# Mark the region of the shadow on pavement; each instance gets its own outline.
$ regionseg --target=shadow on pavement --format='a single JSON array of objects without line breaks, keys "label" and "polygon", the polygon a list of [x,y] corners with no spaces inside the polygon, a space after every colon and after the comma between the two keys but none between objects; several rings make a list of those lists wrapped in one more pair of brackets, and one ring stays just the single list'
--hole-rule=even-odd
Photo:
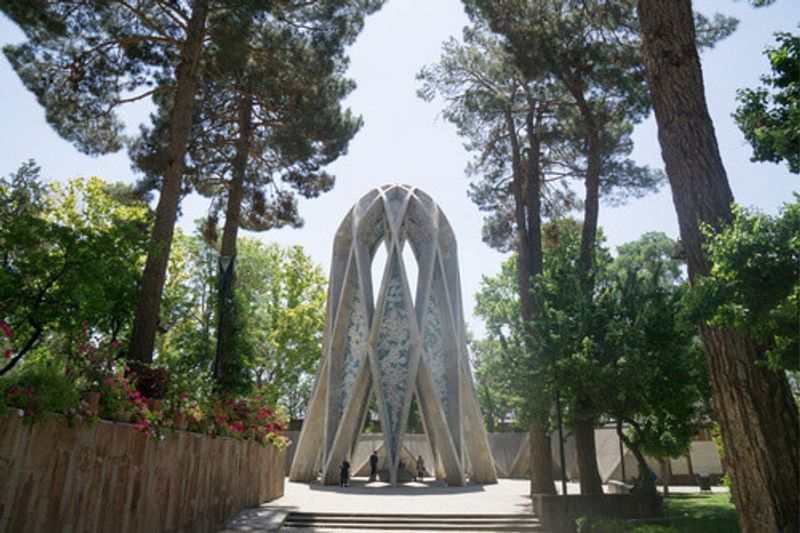
[{"label": "shadow on pavement", "polygon": [[385,482],[377,481],[371,482],[364,478],[362,479],[351,479],[350,486],[344,487],[336,485],[309,484],[309,488],[313,491],[356,494],[376,496],[395,496],[399,495],[410,496],[426,496],[438,494],[459,494],[483,492],[483,485],[469,485],[458,487],[449,487],[444,482],[435,480],[424,482],[409,482],[393,486]]}]

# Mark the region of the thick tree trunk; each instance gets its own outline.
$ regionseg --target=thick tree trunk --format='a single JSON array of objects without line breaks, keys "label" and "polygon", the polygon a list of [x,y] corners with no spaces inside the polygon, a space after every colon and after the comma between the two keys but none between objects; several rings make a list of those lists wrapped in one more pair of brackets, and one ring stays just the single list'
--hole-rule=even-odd
[{"label": "thick tree trunk", "polygon": [[532,425],[529,430],[531,471],[530,486],[531,494],[556,494],[553,476],[553,466],[551,445],[551,441],[550,437],[542,426],[538,425]]},{"label": "thick tree trunk", "polygon": [[143,276],[131,337],[129,357],[133,360],[148,364],[152,361],[154,344],[159,322],[159,318],[168,261],[180,198],[182,176],[185,168],[185,156],[191,127],[195,96],[197,89],[197,69],[202,48],[208,11],[208,0],[196,0],[194,4],[181,54],[181,59],[176,71],[177,87],[174,105],[170,119],[170,140],[166,151],[167,159],[151,237],[153,245],[148,254]]},{"label": "thick tree trunk", "polygon": [[237,247],[237,240],[244,186],[252,137],[252,101],[243,94],[238,103],[238,122],[239,132],[228,194],[225,225],[223,231],[219,261],[218,298],[218,321],[217,344],[214,368],[214,379],[217,389],[225,389],[231,355],[234,349],[235,323],[235,266]]},{"label": "thick tree trunk", "polygon": [[603,494],[602,480],[600,476],[597,464],[597,458],[595,440],[595,430],[594,421],[590,419],[580,419],[574,425],[574,431],[576,446],[577,461],[580,477],[580,484],[581,494]]},{"label": "thick tree trunk", "polygon": [[[725,460],[730,476],[741,530],[745,532],[770,530],[793,531],[800,529],[800,436],[797,410],[784,374],[772,371],[762,364],[765,355],[754,343],[735,332],[702,325],[701,330],[716,409],[725,448]],[[650,83],[663,157],[670,182],[692,283],[710,271],[702,247],[701,223],[716,227],[731,220],[732,195],[720,156],[712,123],[706,106],[701,69],[697,51],[690,0],[638,0],[638,14],[645,61]]]}]

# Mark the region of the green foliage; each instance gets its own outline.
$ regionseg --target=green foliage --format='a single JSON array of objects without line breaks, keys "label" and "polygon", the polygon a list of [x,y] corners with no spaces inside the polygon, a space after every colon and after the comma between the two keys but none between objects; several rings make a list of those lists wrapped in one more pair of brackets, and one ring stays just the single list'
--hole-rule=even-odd
[{"label": "green foliage", "polygon": [[[297,196],[312,198],[332,189],[334,178],[323,168],[346,151],[349,142],[361,126],[361,119],[342,109],[341,102],[356,85],[342,75],[346,67],[343,45],[351,42],[360,28],[366,15],[380,6],[381,2],[348,2],[334,15],[329,2],[315,2],[301,6],[274,4],[269,8],[275,16],[264,16],[250,5],[228,10],[216,17],[210,30],[212,37],[226,46],[211,46],[200,63],[202,74],[189,144],[185,181],[202,195],[212,198],[211,217],[213,224],[227,208],[235,173],[242,174],[244,184],[242,196],[233,199],[243,207],[237,223],[243,228],[260,231],[287,226],[299,227],[303,223],[297,208]],[[151,127],[142,129],[142,136],[131,146],[131,156],[144,177],[140,185],[144,189],[156,189],[169,159],[168,151],[174,95],[168,92],[156,96],[157,111]]]},{"label": "green foliage", "polygon": [[800,174],[800,36],[784,33],[775,33],[776,46],[764,50],[770,61],[772,75],[761,76],[763,86],[756,89],[741,89],[737,91],[737,99],[739,106],[733,115],[746,140],[750,143],[753,149],[752,161],[769,161],[777,163],[785,161],[791,173]]},{"label": "green foliage", "polygon": [[607,400],[609,415],[630,425],[629,444],[656,458],[677,457],[685,452],[694,433],[710,392],[702,351],[696,338],[697,333],[693,322],[689,321],[685,309],[685,299],[688,287],[679,274],[678,261],[670,256],[676,244],[662,234],[645,234],[640,240],[619,248],[619,257],[611,268],[613,275],[608,286],[614,312],[607,335],[609,346],[612,389]]},{"label": "green foliage", "polygon": [[[242,322],[246,332],[241,337],[252,374],[257,385],[268,385],[274,400],[288,407],[287,395],[307,376],[314,375],[322,349],[327,284],[321,270],[299,246],[283,248],[276,244],[266,245],[257,240],[242,239],[239,246],[238,289],[246,305],[242,310]],[[301,411],[290,414],[300,418]]]},{"label": "green foliage", "polygon": [[[535,422],[546,427],[549,423],[549,413],[553,398],[552,379],[552,362],[542,350],[531,349],[521,316],[516,258],[512,256],[503,263],[501,271],[495,276],[482,278],[480,291],[476,295],[475,313],[484,320],[488,335],[488,349],[493,350],[499,345],[497,353],[498,360],[488,363],[499,372],[491,376],[492,380],[488,382],[476,382],[477,390],[488,388],[490,395],[481,395],[485,401],[497,396],[507,396],[516,425],[526,427]],[[485,403],[481,406],[485,414],[494,412],[495,406]],[[478,356],[486,355],[478,352]],[[485,378],[490,375],[482,374]]]},{"label": "green foliage", "polygon": [[54,345],[67,352],[83,334],[84,320],[93,325],[94,332],[107,338],[118,339],[124,335],[133,312],[142,259],[147,247],[146,227],[149,220],[149,209],[143,201],[135,199],[123,185],[110,185],[97,178],[77,178],[63,184],[42,185],[38,168],[30,161],[8,178],[0,179],[0,316],[15,334],[13,362],[43,343]]},{"label": "green foliage", "polygon": [[[46,118],[58,133],[86,153],[97,154],[119,150],[125,142],[124,125],[118,114],[120,105],[151,96],[162,97],[174,91],[179,82],[177,71],[190,38],[189,21],[196,6],[185,2],[132,4],[118,0],[74,4],[70,2],[24,2],[24,8],[17,2],[1,2],[0,7],[25,33],[26,42],[6,46],[3,51],[19,77],[46,110]],[[205,34],[202,44],[202,62],[210,54],[218,55],[220,64],[236,65],[248,61],[270,64],[263,56],[246,56],[248,28],[267,23],[287,32],[304,30],[316,46],[332,55],[340,54],[362,28],[364,15],[379,8],[382,0],[319,0],[312,2],[253,2],[249,0],[208,1],[210,14],[198,29]],[[205,77],[220,73],[206,70]]]},{"label": "green foliage", "polygon": [[[468,194],[485,214],[484,241],[503,251],[514,250],[518,243],[519,220],[515,220],[515,209],[531,210],[532,197],[526,204],[512,184],[525,182],[523,176],[534,173],[541,184],[542,209],[526,212],[528,231],[536,231],[532,217],[556,217],[578,206],[577,196],[566,178],[583,180],[589,172],[587,129],[597,134],[599,186],[610,202],[621,203],[629,196],[639,197],[657,188],[663,179],[663,173],[638,166],[630,159],[632,123],[640,119],[647,108],[645,87],[629,91],[624,98],[606,86],[594,87],[592,81],[602,80],[618,89],[626,73],[600,74],[590,80],[581,77],[606,64],[583,49],[568,53],[563,49],[529,57],[521,63],[506,41],[491,32],[487,25],[514,12],[513,2],[487,4],[486,11],[473,12],[473,25],[464,29],[463,43],[453,38],[444,43],[440,63],[422,69],[416,77],[423,83],[418,95],[429,102],[438,96],[445,100],[444,116],[455,125],[474,158],[466,171],[475,178]],[[542,22],[540,27],[523,29],[516,26],[514,31],[534,33],[550,46],[561,38],[563,47],[578,46],[582,38],[572,35],[579,31],[577,22],[568,28],[552,25],[542,9],[525,20]],[[573,68],[573,74],[565,78],[564,69]],[[608,45],[605,53],[610,55],[614,47]],[[631,68],[630,72],[641,78],[641,73]],[[562,61],[568,55],[573,61]]]},{"label": "green foliage", "polygon": [[216,292],[214,288],[218,252],[197,234],[188,237],[179,229],[176,233],[168,266],[161,316],[164,332],[157,340],[157,348],[160,358],[164,358],[174,375],[186,376],[191,375],[200,380],[214,356],[214,341],[212,336],[216,303]]},{"label": "green foliage", "polygon": [[52,364],[50,365],[30,365],[15,374],[10,378],[0,381],[0,409],[7,406],[22,409],[24,414],[24,420],[27,424],[45,418],[53,413],[68,414],[70,409],[78,405],[78,394],[75,388],[74,381],[66,373],[63,367]]},{"label": "green foliage", "polygon": [[[568,422],[589,417],[622,420],[629,428],[626,444],[656,458],[674,457],[684,453],[696,429],[695,425],[708,410],[707,401],[710,394],[701,348],[695,338],[696,331],[685,310],[686,286],[679,261],[670,257],[676,243],[662,234],[648,232],[640,240],[621,246],[615,259],[598,243],[591,271],[593,294],[581,290],[585,274],[580,263],[580,233],[575,223],[548,224],[543,272],[533,287],[541,308],[536,321],[540,331],[533,350],[524,349],[516,290],[516,263],[513,257],[504,262],[500,275],[483,279],[481,291],[476,297],[476,311],[485,321],[489,338],[483,342],[498,362],[489,375],[478,372],[478,392],[485,387],[499,394],[509,393],[515,417],[524,423],[551,400],[557,389],[561,393]],[[491,412],[492,404],[483,404],[484,411]]]},{"label": "green foliage", "polygon": [[503,361],[503,348],[498,338],[488,338],[481,340],[469,339],[469,345],[471,352],[478,398],[487,431],[494,432],[506,428],[508,424],[514,422],[514,395],[508,388]]},{"label": "green foliage", "polygon": [[795,202],[785,204],[780,213],[774,217],[738,206],[734,207],[735,218],[731,225],[715,233],[710,227],[705,230],[707,256],[712,265],[711,274],[698,283],[693,300],[695,314],[700,320],[719,326],[741,331],[754,340],[765,350],[769,365],[776,369],[799,370],[798,355],[800,351],[798,307],[800,309],[800,196],[795,195]]},{"label": "green foliage", "polygon": [[603,237],[601,232],[594,250],[591,271],[585,272],[580,262],[581,236],[576,225],[556,223],[548,231],[555,232],[557,244],[546,249],[544,257],[544,273],[533,286],[541,306],[541,314],[539,321],[541,328],[540,349],[553,366],[554,380],[567,406],[567,418],[572,421],[582,417],[592,419],[602,413],[601,405],[593,399],[605,397],[605,390],[610,384],[606,363],[608,355],[604,336],[608,322],[607,303],[598,289],[587,291],[583,287],[599,287],[611,260],[608,250],[602,247]]},{"label": "green foliage", "polygon": [[[326,291],[326,282],[319,268],[300,247],[283,248],[277,244],[265,244],[255,239],[239,238],[237,259],[236,318],[236,364],[232,366],[232,385],[241,392],[257,387],[264,387],[263,395],[287,408],[293,417],[301,417],[310,392],[309,377],[314,373],[321,351]],[[208,387],[210,371],[214,356],[216,325],[216,300],[217,250],[206,241],[199,232],[191,236],[178,235],[171,259],[162,319],[168,330],[159,338],[159,361],[164,361],[183,393],[190,393],[194,383],[199,388]]]}]

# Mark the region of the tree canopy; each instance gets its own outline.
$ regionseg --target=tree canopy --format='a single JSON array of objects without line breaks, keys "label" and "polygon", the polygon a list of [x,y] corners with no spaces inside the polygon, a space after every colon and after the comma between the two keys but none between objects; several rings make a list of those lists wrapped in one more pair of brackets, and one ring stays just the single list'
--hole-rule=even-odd
[{"label": "tree canopy", "polygon": [[752,161],[769,161],[777,163],[785,161],[792,173],[800,174],[800,37],[785,32],[775,34],[776,46],[767,48],[764,53],[769,59],[772,73],[761,77],[763,86],[755,89],[741,89],[737,91],[737,99],[739,106],[733,115],[746,140],[750,143],[753,149]]},{"label": "tree canopy", "polygon": [[513,257],[505,262],[499,275],[484,279],[476,300],[476,311],[485,321],[489,336],[478,350],[482,360],[495,361],[491,375],[479,371],[477,389],[494,393],[480,395],[485,416],[496,416],[497,400],[507,394],[517,424],[541,410],[542,401],[548,406],[556,389],[562,394],[567,421],[571,424],[590,413],[595,418],[620,423],[619,432],[640,463],[641,480],[650,481],[644,454],[659,458],[675,457],[684,453],[691,439],[709,411],[709,385],[695,326],[686,307],[688,288],[678,261],[672,257],[676,243],[661,233],[646,233],[638,240],[619,247],[616,259],[598,243],[592,272],[594,293],[589,299],[581,289],[580,234],[575,223],[548,225],[543,275],[533,284],[542,308],[538,317],[539,336],[534,350],[526,349],[522,343],[515,278],[516,263]]},{"label": "tree canopy", "polygon": [[9,177],[0,179],[0,310],[0,319],[7,323],[15,337],[15,349],[3,362],[2,373],[6,372],[28,352],[44,344],[59,346],[67,353],[76,339],[83,335],[86,322],[96,333],[120,341],[128,330],[133,313],[143,254],[147,251],[147,227],[152,217],[148,206],[134,195],[129,187],[121,184],[108,184],[97,178],[77,178],[64,183],[43,183],[37,166],[32,161],[24,164]]},{"label": "tree canopy", "polygon": [[694,299],[696,318],[700,321],[744,332],[765,349],[766,362],[776,370],[800,370],[800,362],[797,355],[800,351],[800,317],[797,312],[800,305],[800,198],[795,194],[795,201],[784,205],[780,213],[773,216],[739,206],[734,207],[734,222],[718,232],[707,229],[706,251],[713,265],[710,274],[699,282]]}]

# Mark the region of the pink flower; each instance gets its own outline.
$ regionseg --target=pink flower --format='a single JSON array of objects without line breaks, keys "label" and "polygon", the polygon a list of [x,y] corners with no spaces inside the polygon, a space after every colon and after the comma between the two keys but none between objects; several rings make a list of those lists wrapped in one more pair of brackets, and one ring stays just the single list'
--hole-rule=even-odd
[{"label": "pink flower", "polygon": [[4,358],[9,358],[11,356],[12,350],[8,349],[7,348],[4,352]]}]

